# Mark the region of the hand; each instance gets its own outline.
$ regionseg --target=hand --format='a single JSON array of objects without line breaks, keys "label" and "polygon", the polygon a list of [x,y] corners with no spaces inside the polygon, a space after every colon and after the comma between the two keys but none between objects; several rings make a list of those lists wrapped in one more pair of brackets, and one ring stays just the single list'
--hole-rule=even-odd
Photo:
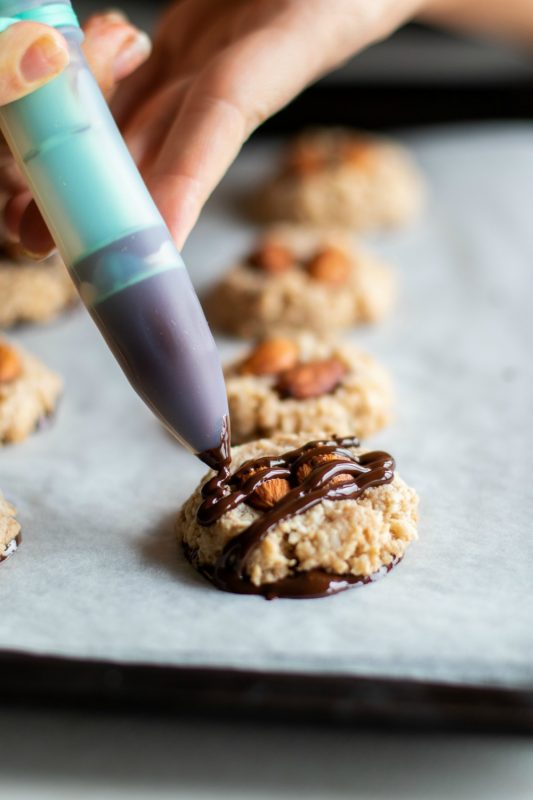
[{"label": "hand", "polygon": [[[305,87],[370,44],[389,35],[398,26],[414,16],[424,15],[440,24],[477,27],[490,31],[533,40],[529,0],[502,4],[495,0],[370,0],[175,0],[164,15],[156,32],[152,57],[137,73],[121,84],[112,106],[149,187],[179,247],[183,244],[206,200],[250,134],[265,119],[280,109]],[[85,53],[109,97],[117,81],[133,71],[147,57],[147,42],[122,16],[115,13],[93,18],[86,27]],[[43,254],[54,245],[19,175],[13,183],[11,166],[7,171],[0,166],[0,187],[12,194],[4,212],[8,230],[29,251]],[[25,26],[37,39],[37,24],[21,23],[0,35],[0,102],[8,102],[28,90],[28,82],[44,80],[29,56],[30,70],[21,87],[14,65],[20,63],[24,49],[22,44],[9,51],[7,38]],[[127,57],[128,43],[141,36],[139,50]],[[60,52],[51,67],[52,71],[63,68]],[[56,31],[51,37],[61,51],[61,36]]]},{"label": "hand", "polygon": [[[0,34],[0,105],[15,101],[57,76],[68,65],[69,55],[65,40],[57,30],[35,22],[19,22]],[[148,57],[151,47],[148,37],[129,23],[123,15],[115,11],[91,17],[84,27],[85,34],[84,51],[91,67],[106,97],[111,98],[118,82],[135,70]],[[0,144],[0,206],[4,211],[5,234],[11,239],[20,240],[23,248],[31,255],[41,257],[51,250],[54,244],[25,183],[3,140]]]},{"label": "hand", "polygon": [[158,205],[178,245],[182,245],[195,222],[203,204],[253,130],[264,120],[281,108],[305,87],[364,47],[388,34],[422,7],[422,0],[244,0],[178,0],[172,3],[160,22],[154,38],[152,55],[149,61],[118,90],[113,107],[129,146]]}]

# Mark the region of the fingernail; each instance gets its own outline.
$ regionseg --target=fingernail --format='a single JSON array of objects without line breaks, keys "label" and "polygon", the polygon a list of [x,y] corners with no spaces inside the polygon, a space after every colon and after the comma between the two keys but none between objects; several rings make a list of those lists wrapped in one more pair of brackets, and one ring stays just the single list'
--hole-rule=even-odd
[{"label": "fingernail", "polygon": [[29,262],[30,261],[44,261],[52,254],[53,250],[51,250],[47,253],[34,253],[30,250],[26,250],[26,248],[22,247],[20,249],[23,258],[27,258]]},{"label": "fingernail", "polygon": [[116,56],[114,62],[114,73],[115,79],[119,80],[137,66],[139,66],[149,55],[152,48],[151,41],[147,34],[141,31],[136,31],[134,35],[128,39]]},{"label": "fingernail", "polygon": [[34,83],[44,79],[49,78],[59,73],[64,66],[68,63],[68,52],[65,47],[61,45],[54,36],[44,35],[31,44],[22,57],[19,64],[20,72],[24,80],[28,83]]},{"label": "fingernail", "polygon": [[43,261],[48,258],[51,254],[55,252],[56,248],[51,248],[45,252],[35,252],[27,248],[21,244],[19,249],[22,256],[33,261],[39,262]]},{"label": "fingernail", "polygon": [[107,8],[103,13],[108,20],[120,22],[128,22],[128,18],[126,14],[120,9],[116,8]]}]

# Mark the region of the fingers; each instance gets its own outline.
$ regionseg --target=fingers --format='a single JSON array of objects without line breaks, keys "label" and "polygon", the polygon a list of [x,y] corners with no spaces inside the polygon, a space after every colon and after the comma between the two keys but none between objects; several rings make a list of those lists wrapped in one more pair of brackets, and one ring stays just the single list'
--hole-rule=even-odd
[{"label": "fingers", "polygon": [[113,94],[118,82],[132,73],[149,57],[151,50],[151,43],[149,37],[129,22],[120,12],[112,11],[90,17],[84,25],[85,38],[83,46],[84,52],[92,71],[104,94],[108,98]]},{"label": "fingers", "polygon": [[156,50],[150,57],[127,81],[123,81],[118,87],[112,98],[111,108],[118,125],[121,129],[128,125],[145,99],[150,97],[160,83],[160,57]]},{"label": "fingers", "polygon": [[158,155],[146,176],[148,186],[178,245],[182,246],[195,222],[203,204],[254,128],[268,116],[278,110],[321,70],[322,62],[305,37],[293,36],[290,27],[282,31],[278,29],[264,30],[249,36],[227,48],[192,82]]},{"label": "fingers", "polygon": [[55,247],[55,244],[49,231],[40,213],[34,200],[30,200],[21,216],[19,225],[20,243],[24,251],[30,256],[34,258],[42,258],[49,254]]},{"label": "fingers", "polygon": [[229,101],[191,90],[168,133],[158,155],[145,176],[148,187],[178,246],[181,247],[194,224],[203,204],[227,167],[236,156],[247,134],[246,120],[240,110]]},{"label": "fingers", "polygon": [[36,259],[43,258],[54,249],[55,245],[46,225],[29,191],[26,190],[10,198],[4,209],[4,224],[9,239],[20,242],[22,250],[29,256]]},{"label": "fingers", "polygon": [[25,188],[26,184],[18,166],[13,159],[9,152],[5,153],[0,153],[0,194],[15,194]]},{"label": "fingers", "polygon": [[123,131],[125,141],[132,156],[142,171],[152,162],[159,151],[163,142],[182,103],[190,84],[188,79],[177,81],[166,86],[147,99],[133,116]]},{"label": "fingers", "polygon": [[[147,58],[150,52],[150,42],[147,36],[132,25],[118,11],[92,16],[85,25],[84,51],[91,67],[104,93],[108,96],[112,93],[118,81],[130,74]],[[29,254],[39,257],[46,255],[55,245],[36,206],[24,185],[20,174],[11,160],[0,163],[0,183],[3,191],[12,194],[4,209],[4,225],[8,235],[14,239],[19,239],[24,250]],[[39,87],[39,81],[35,79],[39,63],[33,50],[27,55],[27,42],[37,42],[37,49],[44,47],[46,53],[57,39],[64,53],[63,66],[69,61],[63,38],[54,29],[31,23],[20,23],[6,30],[0,37],[0,90],[7,85],[12,100],[14,80],[21,81],[21,75],[28,73],[28,58],[34,80],[27,92]],[[17,35],[16,44],[2,44],[12,30]],[[17,63],[15,54],[23,52],[23,67],[13,68]],[[10,102],[4,97],[0,94],[0,102]],[[55,67],[55,75],[61,70]],[[9,64],[7,53],[11,59]]]},{"label": "fingers", "polygon": [[43,24],[31,22],[21,22],[13,25],[0,34],[0,105],[8,104],[28,94],[58,75],[68,63],[69,55],[65,40],[58,31]]},{"label": "fingers", "polygon": [[18,241],[19,237],[19,233],[20,221],[27,207],[31,201],[31,194],[28,188],[24,188],[12,194],[4,205],[3,214],[3,227],[8,239],[14,241]]}]

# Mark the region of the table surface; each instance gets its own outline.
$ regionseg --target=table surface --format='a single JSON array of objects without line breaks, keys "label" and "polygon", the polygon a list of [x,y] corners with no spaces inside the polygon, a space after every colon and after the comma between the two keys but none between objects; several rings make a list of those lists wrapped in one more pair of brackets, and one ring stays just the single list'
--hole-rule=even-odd
[{"label": "table surface", "polygon": [[5,710],[0,715],[0,741],[3,745],[0,772],[0,796],[14,800],[51,800],[101,798],[108,800],[148,798],[243,800],[299,799],[320,800],[503,800],[530,800],[533,792],[533,743],[527,738],[489,738],[460,736],[383,734],[289,726],[236,725],[227,723],[144,718],[130,715],[117,716]]}]

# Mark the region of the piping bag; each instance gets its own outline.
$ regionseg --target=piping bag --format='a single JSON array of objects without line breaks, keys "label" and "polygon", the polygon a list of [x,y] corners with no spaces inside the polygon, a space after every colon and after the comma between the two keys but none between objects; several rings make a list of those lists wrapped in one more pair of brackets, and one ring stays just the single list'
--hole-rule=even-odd
[{"label": "piping bag", "polygon": [[[84,303],[134,389],[177,439],[196,454],[217,453],[227,440],[227,401],[221,366],[216,346],[180,255],[130,155],[81,51],[82,33],[69,0],[53,3],[36,0],[0,0],[0,31],[21,20],[38,21],[58,28],[68,43],[70,62],[63,72],[47,84],[19,100],[0,108],[0,127],[25,178]],[[80,353],[80,362],[90,371],[90,353]]]}]

